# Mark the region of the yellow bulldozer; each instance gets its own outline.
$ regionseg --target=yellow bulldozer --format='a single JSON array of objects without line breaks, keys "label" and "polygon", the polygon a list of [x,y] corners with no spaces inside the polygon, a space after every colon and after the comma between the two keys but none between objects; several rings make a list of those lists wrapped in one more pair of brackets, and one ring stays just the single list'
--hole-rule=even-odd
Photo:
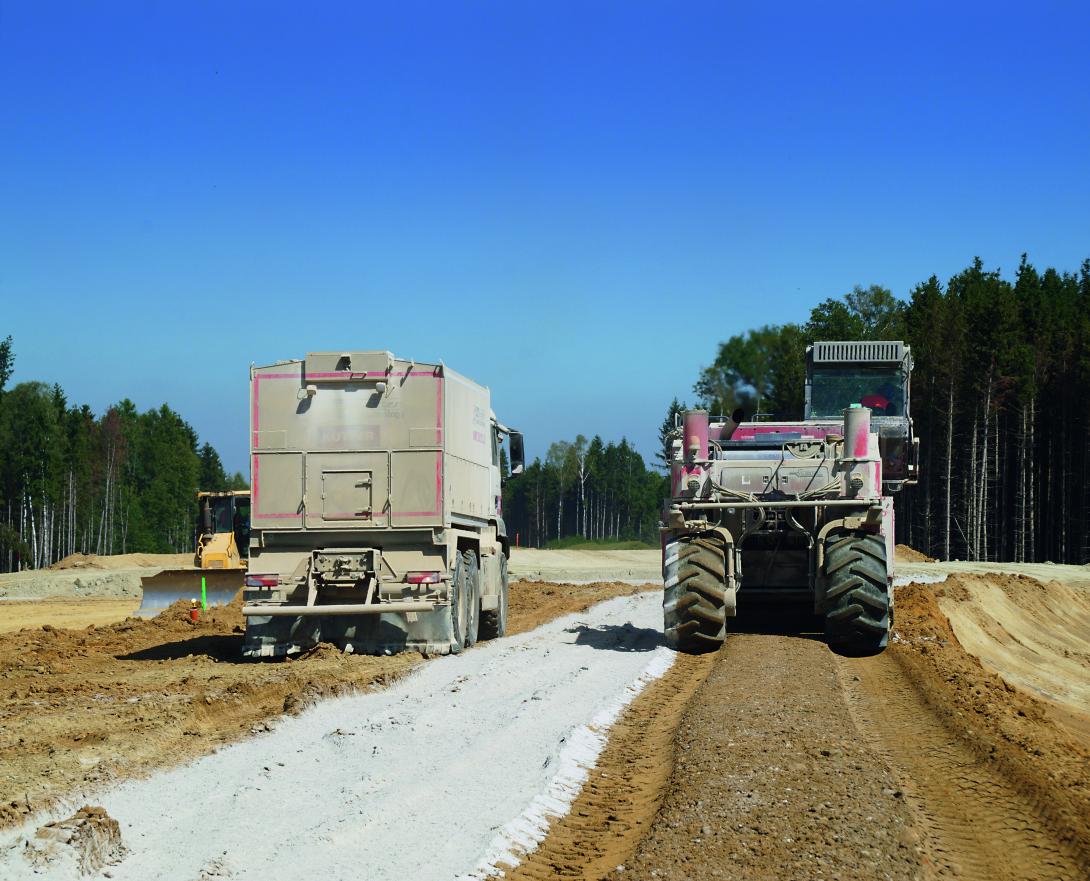
[{"label": "yellow bulldozer", "polygon": [[236,491],[202,491],[197,494],[198,512],[193,566],[162,570],[154,575],[142,579],[143,596],[138,614],[145,617],[153,616],[178,600],[195,602],[204,608],[228,604],[242,588],[245,579],[250,531],[250,490]]}]

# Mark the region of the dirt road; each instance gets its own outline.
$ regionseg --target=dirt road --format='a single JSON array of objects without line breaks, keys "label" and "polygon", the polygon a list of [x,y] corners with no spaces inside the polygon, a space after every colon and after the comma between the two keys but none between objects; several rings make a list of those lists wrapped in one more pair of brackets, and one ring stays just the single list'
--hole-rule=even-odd
[{"label": "dirt road", "polygon": [[90,625],[101,626],[119,622],[134,614],[141,602],[138,597],[121,598],[95,597],[76,599],[61,597],[49,597],[37,600],[0,600],[0,633],[12,632],[27,628],[37,629],[46,624],[61,628],[84,628]]},{"label": "dirt road", "polygon": [[[510,640],[437,665],[412,658],[359,658],[323,648],[296,662],[248,665],[236,663],[238,610],[221,610],[192,626],[181,608],[158,619],[83,630],[28,630],[0,635],[0,772],[9,823],[75,789],[114,793],[113,783],[207,754],[239,739],[255,778],[239,786],[205,788],[237,816],[261,815],[263,802],[294,803],[294,787],[323,794],[305,813],[317,847],[308,863],[333,878],[357,876],[360,864],[345,860],[353,834],[394,835],[381,807],[396,811],[403,790],[463,806],[455,824],[436,831],[442,848],[405,843],[404,853],[431,862],[369,862],[366,875],[481,877],[497,870],[512,878],[979,879],[1090,879],[1090,572],[1080,567],[987,567],[913,561],[901,570],[931,581],[898,588],[895,635],[889,650],[876,658],[845,658],[832,653],[807,621],[738,620],[725,648],[714,656],[665,658],[637,696],[630,688],[660,651],[658,598],[654,594],[585,612],[574,624],[530,629],[606,598],[632,595],[638,588],[620,582],[581,586],[522,582],[513,589],[512,623],[534,647]],[[400,782],[375,778],[366,763],[339,787],[303,758],[316,751],[330,761],[355,760],[360,737],[394,737],[384,750],[454,724],[476,701],[473,680],[510,679],[511,722],[494,731],[469,714],[474,729],[451,758]],[[169,792],[196,785],[181,771],[132,783],[108,805],[133,856],[110,871],[159,874],[156,852],[173,853],[174,842],[130,819],[151,791]],[[410,727],[325,725],[293,739],[308,745],[273,748],[303,708],[325,696],[361,692],[372,709],[398,693]],[[176,875],[185,880],[256,877],[273,865],[198,850],[204,862]],[[546,725],[557,751],[530,763],[537,746],[482,765],[490,736],[526,745],[539,743],[517,727],[524,711],[534,732]],[[578,551],[575,559],[530,561],[574,580],[612,565]],[[590,680],[567,664],[576,648],[607,678]],[[438,721],[427,707],[449,694],[461,716]],[[93,614],[93,603],[57,603],[53,614]],[[488,782],[511,776],[523,806],[507,787],[476,788],[480,772]],[[565,760],[564,743],[590,744],[582,763]],[[659,555],[637,550],[626,576]],[[5,840],[21,842],[58,808]],[[463,681],[439,673],[460,665],[475,672]],[[414,690],[433,676],[436,693],[426,700]],[[217,837],[219,849],[236,855],[241,844]],[[382,719],[369,708],[351,719]],[[633,701],[613,724],[621,702]]]},{"label": "dirt road", "polygon": [[[579,801],[513,877],[600,879],[954,878],[1005,881],[1090,878],[1090,754],[1074,731],[1056,719],[1052,703],[1003,679],[962,647],[942,609],[952,605],[980,620],[992,590],[1034,594],[1049,587],[1007,576],[954,576],[945,584],[909,585],[898,592],[898,638],[887,652],[871,659],[836,656],[800,621],[787,628],[758,620],[741,624],[716,656],[679,665],[640,697],[630,714],[650,713],[671,693],[691,692],[674,730],[672,749],[662,749],[660,762],[648,761],[645,732],[633,733],[622,720]],[[1053,610],[1068,623],[1055,643],[1060,661],[1085,663],[1090,633],[1072,624],[1086,595],[1069,597],[1055,584]],[[1050,621],[1039,609],[1035,627],[1048,630]],[[1072,688],[1086,683],[1086,668],[1080,668]]]},{"label": "dirt road", "polygon": [[550,582],[579,583],[598,581],[618,581],[636,584],[661,583],[661,554],[658,549],[614,550],[544,550],[517,548],[512,551],[510,567],[513,578]]}]

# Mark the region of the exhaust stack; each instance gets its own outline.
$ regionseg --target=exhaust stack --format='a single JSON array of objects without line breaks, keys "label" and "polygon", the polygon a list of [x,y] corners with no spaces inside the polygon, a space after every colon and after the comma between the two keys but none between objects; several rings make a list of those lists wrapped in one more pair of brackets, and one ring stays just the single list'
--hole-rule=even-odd
[{"label": "exhaust stack", "polygon": [[683,431],[684,453],[686,461],[690,463],[694,460],[702,461],[707,460],[708,456],[709,422],[708,413],[702,410],[684,412],[683,421]]},{"label": "exhaust stack", "polygon": [[844,456],[842,460],[842,469],[844,476],[844,491],[847,498],[871,498],[880,494],[881,478],[876,439],[871,434],[871,409],[854,403],[844,411]]}]

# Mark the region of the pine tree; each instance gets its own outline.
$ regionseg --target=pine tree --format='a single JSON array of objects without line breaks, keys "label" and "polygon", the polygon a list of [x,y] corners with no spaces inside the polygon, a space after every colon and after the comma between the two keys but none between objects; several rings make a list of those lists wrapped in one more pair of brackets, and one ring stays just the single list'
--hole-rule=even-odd
[{"label": "pine tree", "polygon": [[658,437],[659,441],[659,448],[656,454],[656,459],[660,467],[669,471],[673,458],[672,448],[673,436],[681,416],[687,409],[686,405],[675,396],[668,407],[666,415],[659,429]]}]

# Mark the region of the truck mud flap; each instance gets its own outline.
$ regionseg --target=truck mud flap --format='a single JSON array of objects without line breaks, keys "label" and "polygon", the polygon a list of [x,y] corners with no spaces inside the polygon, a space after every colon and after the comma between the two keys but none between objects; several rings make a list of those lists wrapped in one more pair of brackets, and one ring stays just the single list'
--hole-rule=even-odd
[{"label": "truck mud flap", "polygon": [[252,658],[282,657],[309,649],[321,642],[330,643],[345,651],[360,654],[391,654],[413,650],[425,654],[446,654],[450,652],[452,636],[451,616],[448,607],[441,607],[432,611],[411,613],[416,619],[411,622],[405,613],[395,613],[320,617],[248,616],[242,655]]}]

